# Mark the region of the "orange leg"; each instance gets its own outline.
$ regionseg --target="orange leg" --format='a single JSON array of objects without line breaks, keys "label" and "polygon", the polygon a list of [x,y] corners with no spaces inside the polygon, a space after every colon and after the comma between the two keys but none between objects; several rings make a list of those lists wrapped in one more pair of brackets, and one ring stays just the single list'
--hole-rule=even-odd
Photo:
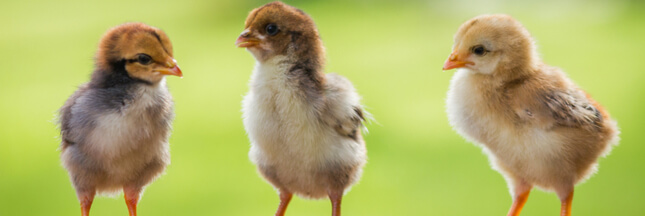
[{"label": "orange leg", "polygon": [[95,195],[95,191],[91,191],[93,192],[82,193],[84,194],[78,194],[78,196],[80,203],[82,216],[89,216],[90,209]]},{"label": "orange leg", "polygon": [[328,193],[330,200],[332,204],[332,216],[340,216],[341,214],[341,202],[343,194],[343,191],[341,190],[339,191],[329,191]]},{"label": "orange leg", "polygon": [[561,216],[571,216],[571,211],[573,196],[573,190],[571,190],[571,191],[568,195],[563,198],[561,198]]},{"label": "orange leg", "polygon": [[126,204],[128,208],[129,214],[131,216],[136,216],[136,208],[139,201],[141,192],[141,188],[135,187],[129,187],[125,186],[123,190],[124,190],[124,196]]},{"label": "orange leg", "polygon": [[275,214],[275,216],[284,216],[288,205],[290,202],[292,198],[292,193],[289,192],[285,190],[280,190],[280,203],[278,208]]},{"label": "orange leg", "polygon": [[532,186],[529,185],[525,183],[521,183],[514,187],[515,188],[513,200],[513,203],[507,215],[510,216],[519,216],[521,211],[523,208],[525,204],[528,199]]}]

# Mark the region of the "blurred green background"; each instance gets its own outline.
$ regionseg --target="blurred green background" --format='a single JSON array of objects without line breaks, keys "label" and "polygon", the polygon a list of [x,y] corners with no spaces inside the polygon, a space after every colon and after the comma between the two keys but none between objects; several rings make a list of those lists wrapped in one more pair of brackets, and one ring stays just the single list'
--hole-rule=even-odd
[{"label": "blurred green background", "polygon": [[[366,137],[369,159],[362,180],[343,198],[344,215],[505,215],[511,202],[504,179],[489,167],[488,160],[479,148],[467,142],[452,130],[447,121],[444,101],[452,71],[442,72],[441,66],[451,50],[453,34],[461,23],[477,15],[487,13],[507,13],[521,21],[538,41],[539,50],[546,63],[563,68],[573,79],[606,107],[622,128],[622,142],[607,158],[601,159],[600,171],[593,178],[577,187],[573,207],[573,215],[645,215],[645,146],[641,137],[645,120],[645,59],[645,5],[636,1],[520,1],[502,0],[473,2],[464,0],[447,2],[431,1],[286,1],[308,12],[316,21],[327,49],[328,60],[327,71],[342,74],[350,79],[363,97],[363,102],[379,123],[368,125],[370,132]],[[185,75],[183,79],[169,77],[168,82],[176,103],[176,117],[171,142],[172,162],[165,175],[148,188],[139,206],[139,215],[272,215],[278,205],[278,197],[272,187],[259,177],[247,156],[249,145],[241,120],[241,99],[248,89],[247,82],[255,62],[248,51],[234,47],[234,41],[243,28],[243,22],[249,11],[266,1],[133,1],[28,0],[0,2],[0,215],[79,215],[78,203],[65,171],[59,163],[58,131],[53,121],[58,109],[79,85],[88,80],[93,67],[93,57],[98,40],[108,28],[128,21],[141,21],[165,30],[173,42],[176,57]],[[558,215],[560,204],[554,193],[532,192],[522,216]],[[329,200],[311,201],[295,198],[286,215],[331,215]],[[94,216],[128,215],[123,197],[97,198],[91,211]]]}]

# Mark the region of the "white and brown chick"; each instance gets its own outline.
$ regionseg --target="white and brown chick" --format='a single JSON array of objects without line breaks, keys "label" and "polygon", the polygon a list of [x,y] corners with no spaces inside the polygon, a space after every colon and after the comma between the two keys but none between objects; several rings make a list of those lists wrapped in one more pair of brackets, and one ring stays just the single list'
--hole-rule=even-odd
[{"label": "white and brown chick", "polygon": [[174,116],[172,99],[165,82],[165,75],[183,76],[173,56],[173,50],[169,39],[165,33],[159,29],[140,23],[128,23],[109,29],[100,41],[95,61],[95,68],[90,82],[82,85],[66,102],[60,110],[59,120],[61,131],[61,158],[63,165],[67,170],[80,202],[82,215],[87,216],[96,193],[103,194],[112,194],[123,190],[130,216],[136,215],[136,206],[145,187],[161,175],[170,161],[168,138],[170,134],[172,120]]},{"label": "white and brown chick", "polygon": [[236,46],[247,48],[257,61],[250,80],[250,90],[243,100],[244,125],[251,142],[249,157],[263,177],[279,191],[280,204],[275,215],[283,216],[293,194],[315,199],[329,197],[332,203],[332,211],[334,216],[340,215],[340,205],[343,194],[360,178],[366,159],[366,149],[361,133],[364,118],[359,96],[348,79],[338,75],[323,73],[325,54],[323,45],[313,20],[301,10],[280,2],[272,2],[251,11],[245,23],[245,29],[236,41]]},{"label": "white and brown chick", "polygon": [[506,179],[514,201],[508,213],[509,216],[519,215],[532,187],[536,186],[542,189],[555,192],[561,201],[561,216],[570,215],[574,186],[590,177],[596,170],[598,158],[608,153],[613,145],[617,143],[619,133],[616,123],[602,107],[568,78],[564,72],[557,68],[546,65],[539,59],[534,42],[528,31],[517,21],[506,15],[481,15],[462,24],[454,38],[453,52],[443,66],[444,70],[458,68],[451,81],[447,99],[447,111],[450,123],[458,133],[475,143],[481,144],[488,156],[494,169],[500,172]]}]

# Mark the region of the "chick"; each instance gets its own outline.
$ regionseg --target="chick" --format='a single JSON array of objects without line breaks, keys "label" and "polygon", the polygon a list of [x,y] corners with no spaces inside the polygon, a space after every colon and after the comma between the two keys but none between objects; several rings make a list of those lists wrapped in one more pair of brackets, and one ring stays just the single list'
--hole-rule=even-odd
[{"label": "chick", "polygon": [[587,94],[573,83],[560,69],[546,65],[538,57],[533,40],[527,30],[517,21],[506,15],[482,15],[474,18],[462,24],[454,38],[453,52],[443,66],[444,70],[458,68],[452,79],[447,99],[447,111],[450,123],[456,131],[469,140],[482,145],[489,158],[494,169],[500,172],[506,179],[513,199],[508,215],[519,215],[532,187],[536,186],[542,189],[555,192],[561,200],[561,215],[570,215],[574,186],[590,177],[596,170],[598,158],[607,154],[618,139],[617,124],[602,107]]},{"label": "chick", "polygon": [[236,41],[238,47],[247,48],[257,61],[250,80],[250,90],[243,100],[243,110],[244,124],[251,143],[249,157],[263,177],[279,191],[280,204],[275,215],[283,216],[293,193],[303,197],[316,199],[328,196],[332,203],[333,216],[339,216],[342,194],[359,180],[366,160],[366,149],[361,133],[364,117],[362,106],[359,102],[360,98],[350,82],[342,76],[322,73],[325,57],[324,48],[313,20],[301,10],[280,2],[272,2],[251,11],[245,23],[245,29]]},{"label": "chick", "polygon": [[164,75],[183,76],[173,56],[173,50],[169,39],[165,33],[159,29],[140,23],[128,23],[110,29],[101,39],[95,60],[95,68],[90,82],[82,85],[66,102],[60,110],[59,120],[61,131],[61,156],[62,164],[67,170],[80,202],[83,216],[87,216],[96,193],[114,193],[123,190],[130,216],[136,215],[136,206],[145,187],[161,175],[170,160],[168,139],[174,114],[172,98],[166,86]]}]

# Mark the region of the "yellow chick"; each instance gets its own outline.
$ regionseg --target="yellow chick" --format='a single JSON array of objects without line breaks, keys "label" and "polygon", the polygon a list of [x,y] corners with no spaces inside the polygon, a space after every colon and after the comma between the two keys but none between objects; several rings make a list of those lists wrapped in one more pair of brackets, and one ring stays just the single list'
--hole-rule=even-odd
[{"label": "yellow chick", "polygon": [[493,168],[502,174],[507,181],[514,202],[508,212],[508,216],[518,216],[533,186],[556,193],[561,201],[561,216],[570,216],[574,185],[587,179],[596,172],[598,158],[607,154],[619,140],[617,124],[602,107],[568,78],[564,72],[557,68],[546,65],[541,61],[537,53],[534,41],[527,30],[517,21],[506,15],[483,15],[474,18],[461,25],[454,38],[453,52],[445,63],[443,69],[447,70],[457,68],[450,85],[447,98],[447,111],[450,123],[457,132],[469,140],[482,146],[491,161]]}]

